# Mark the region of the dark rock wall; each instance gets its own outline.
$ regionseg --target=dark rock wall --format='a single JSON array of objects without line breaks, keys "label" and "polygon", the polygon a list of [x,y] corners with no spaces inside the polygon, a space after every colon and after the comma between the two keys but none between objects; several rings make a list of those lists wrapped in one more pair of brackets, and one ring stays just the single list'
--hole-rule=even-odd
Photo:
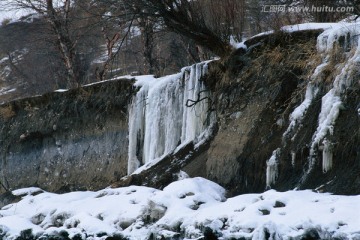
[{"label": "dark rock wall", "polygon": [[127,161],[128,135],[127,107],[132,95],[132,81],[126,79],[113,82],[109,82],[64,92],[46,94],[42,96],[32,98],[17,100],[1,106],[2,110],[0,140],[1,148],[1,181],[4,187],[10,189],[31,186],[37,186],[49,191],[66,191],[84,189],[98,189],[104,187],[126,175]]}]

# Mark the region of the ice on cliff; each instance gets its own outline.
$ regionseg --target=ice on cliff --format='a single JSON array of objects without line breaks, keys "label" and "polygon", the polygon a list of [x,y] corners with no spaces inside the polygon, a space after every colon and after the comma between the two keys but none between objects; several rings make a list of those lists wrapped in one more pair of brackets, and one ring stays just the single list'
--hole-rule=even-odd
[{"label": "ice on cliff", "polygon": [[[306,180],[310,172],[314,169],[317,160],[318,151],[322,151],[322,167],[323,172],[329,171],[333,166],[332,145],[331,139],[334,132],[334,127],[337,119],[341,111],[344,107],[342,99],[346,90],[356,84],[355,77],[358,73],[358,69],[360,65],[360,46],[359,42],[360,26],[358,22],[349,22],[343,21],[338,23],[332,23],[324,27],[325,31],[318,36],[317,43],[318,54],[321,56],[322,62],[315,70],[308,83],[304,100],[290,115],[290,122],[288,127],[283,136],[283,144],[286,145],[288,140],[293,141],[302,125],[303,120],[309,108],[318,95],[320,91],[318,87],[319,83],[325,81],[322,77],[322,72],[330,64],[332,64],[330,60],[335,51],[340,51],[346,59],[343,63],[338,63],[333,67],[336,74],[333,78],[332,86],[328,92],[322,96],[321,103],[321,109],[318,118],[318,125],[309,144],[310,148],[309,164],[307,169],[301,180],[302,182]],[[293,163],[296,159],[292,159]]]},{"label": "ice on cliff", "polygon": [[[211,122],[211,115],[209,109],[211,103],[209,98],[210,94],[201,78],[206,74],[208,66],[208,62],[203,62],[192,66],[183,68],[180,73],[156,79],[151,77],[138,79],[135,84],[139,89],[130,106],[129,117],[129,135],[128,166],[128,174],[132,173],[143,165],[168,154],[180,145],[196,140],[204,132]],[[192,103],[201,100],[195,104]]]}]

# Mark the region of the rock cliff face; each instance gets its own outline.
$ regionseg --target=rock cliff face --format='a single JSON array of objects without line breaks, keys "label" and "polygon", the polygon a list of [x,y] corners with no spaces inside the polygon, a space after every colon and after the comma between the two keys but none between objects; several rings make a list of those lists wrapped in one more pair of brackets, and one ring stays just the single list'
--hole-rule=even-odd
[{"label": "rock cliff face", "polygon": [[128,140],[127,106],[132,95],[132,82],[127,79],[104,83],[64,92],[55,92],[32,98],[17,100],[1,106],[0,134],[1,152],[1,182],[6,189],[14,189],[27,186],[38,186],[46,190],[59,192],[83,189],[98,189],[108,186],[111,181],[115,181],[126,175]]},{"label": "rock cliff face", "polygon": [[248,46],[260,42],[260,46],[247,53],[239,51],[231,56],[225,68],[218,63],[214,63],[213,74],[209,75],[207,80],[215,93],[219,129],[208,149],[202,157],[192,162],[200,161],[205,166],[200,174],[226,187],[231,194],[254,192],[261,192],[270,187],[278,190],[301,189],[309,188],[341,194],[360,194],[360,144],[360,121],[359,110],[360,96],[358,64],[356,59],[358,45],[356,41],[346,51],[341,38],[341,32],[338,33],[339,40],[335,39],[334,48],[318,53],[316,47],[320,42],[332,38],[325,33],[319,36],[319,31],[300,32],[259,37],[248,41]]},{"label": "rock cliff face", "polygon": [[[199,148],[189,145],[178,153],[168,156],[150,169],[119,182],[116,186],[125,186],[130,184],[145,185],[160,188],[173,181],[176,172],[183,170],[193,177],[198,176],[205,177],[226,187],[230,195],[252,192],[261,192],[269,188],[274,188],[278,190],[301,189],[307,188],[343,194],[359,194],[360,149],[359,144],[360,131],[359,124],[359,88],[357,64],[358,44],[347,39],[349,46],[345,47],[341,37],[335,39],[327,32],[312,30],[289,33],[281,33],[256,37],[244,43],[250,46],[248,50],[240,49],[236,51],[225,61],[216,61],[209,64],[209,72],[204,79],[212,93],[211,97],[213,105],[210,110],[216,112],[217,122],[206,142]],[[322,52],[317,52],[327,40],[335,48],[327,48]],[[336,36],[344,35],[340,30]],[[353,36],[357,32],[345,33]]]},{"label": "rock cliff face", "polygon": [[[359,73],[357,69],[358,44],[352,43],[348,35],[335,41],[334,48],[327,47],[318,53],[319,43],[333,37],[317,30],[288,33],[281,33],[256,37],[245,42],[249,48],[236,50],[228,59],[209,63],[209,73],[202,78],[211,92],[210,111],[216,115],[216,120],[211,126],[211,130],[203,144],[189,142],[176,152],[166,155],[163,160],[142,172],[119,180],[127,174],[128,156],[128,120],[128,107],[135,90],[130,80],[113,81],[63,93],[52,93],[39,97],[15,101],[1,106],[1,168],[2,184],[7,188],[16,188],[35,185],[50,191],[66,191],[78,189],[97,189],[115,182],[113,186],[142,185],[162,188],[175,179],[181,169],[191,176],[202,176],[214,181],[225,187],[231,195],[252,192],[261,192],[268,188],[283,190],[309,188],[341,194],[360,194],[360,117],[359,113],[360,103]],[[349,36],[356,35],[353,31]]]}]

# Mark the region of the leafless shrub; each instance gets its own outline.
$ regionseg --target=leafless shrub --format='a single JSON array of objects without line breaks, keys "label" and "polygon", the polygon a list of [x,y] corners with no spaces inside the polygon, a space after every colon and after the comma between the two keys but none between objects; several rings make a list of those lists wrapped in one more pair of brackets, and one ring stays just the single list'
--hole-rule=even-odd
[{"label": "leafless shrub", "polygon": [[12,105],[10,104],[6,104],[8,105],[4,105],[0,106],[0,118],[4,119],[2,120],[7,120],[15,116],[16,114]]},{"label": "leafless shrub", "polygon": [[1,26],[5,26],[9,24],[11,21],[11,19],[10,18],[6,18],[2,20],[1,25]]}]

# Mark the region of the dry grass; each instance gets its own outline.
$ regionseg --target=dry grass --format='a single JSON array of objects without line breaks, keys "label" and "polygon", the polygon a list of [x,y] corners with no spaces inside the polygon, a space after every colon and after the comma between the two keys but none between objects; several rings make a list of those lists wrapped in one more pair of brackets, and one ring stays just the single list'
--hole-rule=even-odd
[{"label": "dry grass", "polygon": [[324,57],[328,58],[327,63],[323,68],[321,72],[317,78],[313,80],[319,82],[332,83],[337,75],[339,75],[342,69],[346,63],[349,58],[355,54],[356,49],[352,48],[349,53],[345,53],[344,49],[337,44],[335,44],[331,52]]},{"label": "dry grass", "polygon": [[7,120],[15,116],[16,114],[12,105],[10,104],[6,105],[0,106],[0,118],[4,120]]},{"label": "dry grass", "polygon": [[5,26],[9,24],[11,21],[11,19],[10,18],[6,18],[2,20],[1,25],[1,26]]},{"label": "dry grass", "polygon": [[277,46],[273,48],[268,47],[262,50],[256,58],[252,60],[250,65],[243,72],[241,78],[245,80],[250,77],[254,77],[258,78],[266,76],[267,79],[274,79],[281,78],[285,71],[293,73],[294,77],[301,79],[308,79],[317,65],[321,64],[321,56],[317,53],[315,41],[309,41],[307,42],[303,42],[297,43],[288,47]]}]

